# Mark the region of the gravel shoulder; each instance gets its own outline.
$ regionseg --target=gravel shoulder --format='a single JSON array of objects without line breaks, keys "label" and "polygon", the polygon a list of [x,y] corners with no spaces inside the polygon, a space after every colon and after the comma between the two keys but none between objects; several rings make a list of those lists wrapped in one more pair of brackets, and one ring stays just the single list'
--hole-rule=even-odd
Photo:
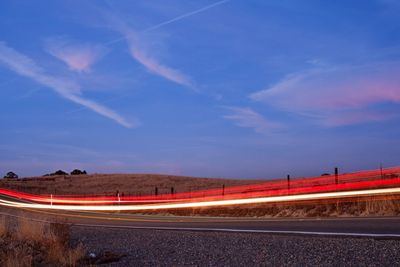
[{"label": "gravel shoulder", "polygon": [[353,238],[279,235],[263,234],[207,232],[173,231],[97,228],[72,226],[72,243],[82,242],[90,253],[100,254],[109,251],[113,253],[124,255],[118,262],[108,263],[100,266],[272,266],[400,266],[400,240],[395,240],[364,238]]}]

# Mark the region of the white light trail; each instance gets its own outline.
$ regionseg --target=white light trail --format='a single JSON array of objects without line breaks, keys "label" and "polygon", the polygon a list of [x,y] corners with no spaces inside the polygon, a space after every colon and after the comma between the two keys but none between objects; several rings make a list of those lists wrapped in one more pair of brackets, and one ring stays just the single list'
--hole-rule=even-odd
[{"label": "white light trail", "polygon": [[298,201],[313,200],[350,197],[378,195],[393,194],[400,193],[400,187],[396,188],[373,189],[365,190],[361,190],[342,192],[333,192],[296,195],[267,197],[240,199],[218,200],[212,201],[192,202],[144,205],[82,205],[78,206],[70,205],[57,205],[39,204],[16,202],[14,201],[0,200],[0,205],[18,208],[45,209],[54,210],[92,211],[138,211],[149,210],[172,209],[206,207],[254,204]]}]

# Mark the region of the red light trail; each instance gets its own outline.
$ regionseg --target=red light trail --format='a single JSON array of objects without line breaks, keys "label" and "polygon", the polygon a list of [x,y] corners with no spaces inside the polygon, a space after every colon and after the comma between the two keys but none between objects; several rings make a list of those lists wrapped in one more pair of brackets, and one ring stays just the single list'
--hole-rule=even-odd
[{"label": "red light trail", "polygon": [[120,210],[133,211],[183,208],[206,207],[248,204],[301,201],[341,198],[373,196],[381,196],[385,194],[400,194],[400,181],[399,177],[400,167],[381,170],[376,170],[338,175],[339,184],[335,184],[335,176],[326,176],[298,179],[293,180],[290,184],[290,189],[287,189],[287,182],[283,180],[271,181],[259,184],[228,187],[224,188],[224,193],[219,189],[214,189],[183,193],[145,196],[92,196],[88,197],[78,196],[35,195],[6,189],[0,189],[1,195],[19,200],[17,201],[4,199],[0,201],[0,205],[23,208],[76,210],[107,211]]}]

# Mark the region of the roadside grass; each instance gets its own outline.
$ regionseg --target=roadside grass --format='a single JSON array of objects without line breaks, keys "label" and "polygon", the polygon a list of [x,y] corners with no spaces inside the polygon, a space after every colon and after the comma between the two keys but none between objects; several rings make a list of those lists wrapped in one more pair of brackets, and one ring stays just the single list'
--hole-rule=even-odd
[{"label": "roadside grass", "polygon": [[254,204],[231,206],[208,207],[181,209],[172,209],[161,211],[155,211],[141,212],[141,214],[157,214],[183,216],[201,216],[224,217],[256,217],[279,218],[331,217],[371,216],[396,216],[400,215],[400,201],[399,196],[391,195],[382,197],[370,197],[335,200],[329,200],[314,202],[295,202],[285,203],[263,204]]},{"label": "roadside grass", "polygon": [[0,237],[1,237],[5,236],[8,232],[8,228],[6,220],[4,216],[1,216],[0,219]]},{"label": "roadside grass", "polygon": [[70,226],[65,224],[32,221],[28,219],[10,219],[3,216],[0,219],[0,266],[25,266],[77,266],[81,264],[85,258],[86,252],[84,248],[81,244],[75,247],[70,247],[69,240]]},{"label": "roadside grass", "polygon": [[369,216],[374,215],[380,215],[385,216],[390,215],[395,216],[400,214],[400,201],[393,196],[387,196],[386,198],[378,200],[371,198],[369,200],[365,201],[364,206],[362,209],[363,211],[363,215]]},{"label": "roadside grass", "polygon": [[17,226],[13,235],[13,237],[17,240],[29,240],[37,242],[51,241],[49,240],[54,237],[48,233],[48,226],[41,222],[32,222],[25,219],[18,219]]}]

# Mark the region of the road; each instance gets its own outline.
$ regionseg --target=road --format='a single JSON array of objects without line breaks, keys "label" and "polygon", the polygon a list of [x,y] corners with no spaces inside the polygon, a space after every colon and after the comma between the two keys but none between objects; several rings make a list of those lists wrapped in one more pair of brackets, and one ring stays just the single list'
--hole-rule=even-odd
[{"label": "road", "polygon": [[[308,235],[361,236],[385,238],[400,238],[400,217],[348,217],[326,218],[262,218],[240,217],[216,217],[156,215],[145,215],[122,212],[105,212],[83,211],[57,210],[45,210],[25,208],[15,208],[0,206],[0,215],[6,216],[23,217],[34,220],[55,221],[70,223],[77,226],[122,228],[131,229],[147,229],[197,231],[212,231],[235,232],[262,233],[289,234]],[[8,196],[2,196],[1,199],[6,200],[18,200]]]},{"label": "road", "polygon": [[289,234],[294,234],[349,236],[364,236],[386,238],[400,238],[400,217],[368,217],[346,218],[324,218],[278,219],[256,218],[237,218],[186,216],[137,215],[139,214],[92,212],[31,210],[27,209],[22,213],[15,213],[15,209],[1,207],[0,214],[4,215],[23,216],[35,220],[61,221],[73,224],[77,226],[122,228],[133,229],[149,229],[172,230],[201,231],[213,231],[236,232]]}]

